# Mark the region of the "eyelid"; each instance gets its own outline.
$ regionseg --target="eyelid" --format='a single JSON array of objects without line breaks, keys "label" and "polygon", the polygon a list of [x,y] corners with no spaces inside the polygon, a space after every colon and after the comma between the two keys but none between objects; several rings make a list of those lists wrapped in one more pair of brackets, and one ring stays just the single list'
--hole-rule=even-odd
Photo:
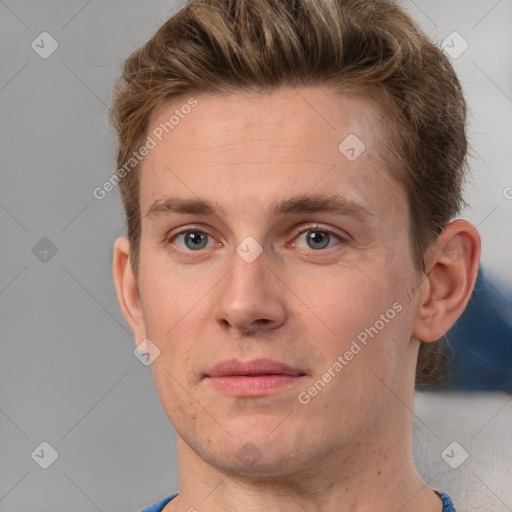
[{"label": "eyelid", "polygon": [[328,234],[333,235],[343,242],[347,242],[350,238],[348,234],[343,234],[331,227],[319,224],[314,224],[303,226],[299,232],[295,235],[294,240],[299,236],[308,231],[317,230],[323,232],[330,233]]},{"label": "eyelid", "polygon": [[[211,236],[205,227],[201,225],[193,225],[195,224],[188,225],[187,225],[173,229],[172,233],[168,233],[164,236],[166,240],[170,240],[181,234],[188,232],[197,232],[207,234]],[[178,231],[174,230],[178,229]]]}]

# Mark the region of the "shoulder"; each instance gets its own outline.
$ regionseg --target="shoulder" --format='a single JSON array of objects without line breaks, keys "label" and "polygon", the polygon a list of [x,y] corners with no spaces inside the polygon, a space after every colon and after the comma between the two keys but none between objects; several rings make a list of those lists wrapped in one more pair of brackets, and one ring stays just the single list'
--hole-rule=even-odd
[{"label": "shoulder", "polygon": [[452,501],[450,496],[447,494],[441,491],[435,490],[436,494],[440,497],[443,503],[443,508],[442,512],[456,512]]},{"label": "shoulder", "polygon": [[142,512],[161,512],[167,503],[177,496],[178,494],[179,493],[175,493],[175,494],[164,499],[148,507],[140,511]]}]

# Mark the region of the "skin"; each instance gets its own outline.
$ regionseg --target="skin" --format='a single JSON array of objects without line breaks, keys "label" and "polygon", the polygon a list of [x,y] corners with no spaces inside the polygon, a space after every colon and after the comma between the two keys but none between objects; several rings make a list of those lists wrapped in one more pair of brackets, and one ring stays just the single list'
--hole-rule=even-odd
[{"label": "skin", "polygon": [[[138,343],[149,337],[161,352],[151,366],[161,403],[177,433],[180,494],[165,507],[164,511],[337,511],[441,512],[442,502],[416,472],[412,457],[412,410],[418,340],[435,341],[453,325],[468,301],[475,280],[481,245],[476,229],[466,220],[451,221],[426,256],[426,272],[420,272],[413,264],[405,190],[389,174],[384,159],[384,125],[380,109],[366,98],[337,94],[325,87],[304,87],[263,94],[251,93],[194,95],[199,104],[146,157],[142,165],[140,196],[142,219],[140,266],[137,278],[129,263],[129,241],[123,237],[116,241],[114,251],[114,277],[120,305]],[[213,365],[230,357],[245,361],[263,357],[279,360],[303,371],[303,378],[265,397],[234,397],[216,390],[204,376]],[[274,203],[300,195],[336,195],[366,208],[367,215],[357,216],[353,211],[273,214]],[[402,308],[306,405],[297,400],[347,351],[360,332],[373,325],[397,302]],[[218,208],[214,214],[145,213],[157,201],[171,197],[208,200]],[[350,134],[356,134],[367,148],[355,161],[349,161],[337,147]],[[237,254],[236,247],[250,235],[264,251],[250,264]],[[207,246],[194,251],[177,232],[183,230],[206,232]],[[173,102],[154,114],[148,133],[168,118],[181,103]],[[249,464],[236,456],[250,442],[258,456]],[[306,236],[312,231],[328,246],[312,248]]]}]

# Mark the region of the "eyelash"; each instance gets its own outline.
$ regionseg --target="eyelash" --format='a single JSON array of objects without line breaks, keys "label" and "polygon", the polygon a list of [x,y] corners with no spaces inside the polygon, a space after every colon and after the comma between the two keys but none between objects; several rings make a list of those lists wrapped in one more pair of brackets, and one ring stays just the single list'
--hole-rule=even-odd
[{"label": "eyelash", "polygon": [[[293,238],[294,241],[303,234],[309,231],[316,231],[328,234],[335,237],[340,241],[339,246],[348,242],[348,237],[344,237],[339,233],[331,228],[319,225],[309,225],[300,230]],[[197,226],[192,225],[182,230],[167,237],[164,242],[166,246],[172,245],[174,241],[179,235],[189,233],[196,233],[211,236],[208,232]],[[195,252],[200,253],[204,250],[193,251],[180,249],[178,248],[179,251],[189,254],[193,254]],[[318,250],[310,249],[309,252],[325,252],[333,247],[326,249],[320,249]],[[288,247],[293,245],[293,243],[286,242],[285,246]]]}]

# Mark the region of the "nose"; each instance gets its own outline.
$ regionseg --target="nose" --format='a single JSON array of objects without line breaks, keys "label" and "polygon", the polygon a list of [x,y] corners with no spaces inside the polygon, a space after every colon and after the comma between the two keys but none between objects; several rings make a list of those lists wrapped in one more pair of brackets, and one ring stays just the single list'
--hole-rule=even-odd
[{"label": "nose", "polygon": [[238,253],[234,252],[230,262],[230,270],[217,288],[214,309],[214,317],[217,324],[223,329],[243,332],[245,334],[253,334],[259,331],[266,331],[278,328],[285,322],[286,316],[282,284],[269,267],[265,250],[253,261],[249,262],[243,259]]}]

